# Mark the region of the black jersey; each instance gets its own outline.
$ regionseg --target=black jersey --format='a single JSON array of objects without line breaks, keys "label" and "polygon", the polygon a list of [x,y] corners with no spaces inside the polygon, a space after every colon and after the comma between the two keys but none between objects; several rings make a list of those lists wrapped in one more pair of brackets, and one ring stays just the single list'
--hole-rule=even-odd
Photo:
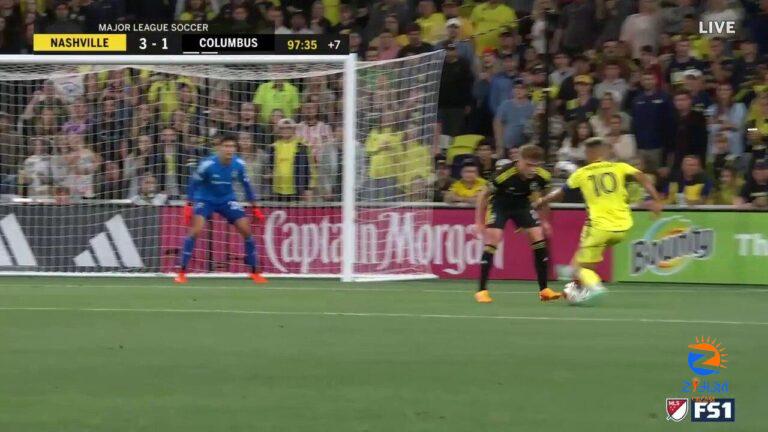
[{"label": "black jersey", "polygon": [[491,194],[491,199],[499,203],[514,208],[529,207],[532,193],[542,193],[549,186],[551,178],[551,174],[543,168],[536,168],[535,175],[531,178],[525,178],[519,174],[516,160],[499,168],[494,175],[490,187]]}]

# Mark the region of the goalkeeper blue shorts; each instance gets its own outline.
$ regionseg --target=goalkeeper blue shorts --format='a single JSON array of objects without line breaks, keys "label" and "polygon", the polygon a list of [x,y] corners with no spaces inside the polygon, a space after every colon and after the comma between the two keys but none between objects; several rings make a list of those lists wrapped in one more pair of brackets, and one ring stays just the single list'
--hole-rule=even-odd
[{"label": "goalkeeper blue shorts", "polygon": [[226,219],[231,224],[242,218],[246,217],[245,211],[240,203],[236,201],[232,201],[221,203],[215,203],[203,201],[195,202],[194,209],[194,214],[197,216],[203,216],[206,220],[210,219],[213,214],[217,213]]}]

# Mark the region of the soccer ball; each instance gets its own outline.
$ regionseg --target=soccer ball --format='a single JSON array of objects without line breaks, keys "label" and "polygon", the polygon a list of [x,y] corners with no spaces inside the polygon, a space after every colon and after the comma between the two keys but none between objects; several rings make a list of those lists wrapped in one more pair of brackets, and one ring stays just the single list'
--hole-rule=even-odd
[{"label": "soccer ball", "polygon": [[608,291],[601,285],[596,286],[589,288],[582,287],[575,282],[571,282],[565,285],[563,292],[566,300],[570,305],[579,306],[593,306],[599,303],[599,301]]},{"label": "soccer ball", "polygon": [[583,301],[585,290],[580,287],[577,283],[572,281],[566,284],[563,293],[566,300],[569,304],[574,305],[578,304]]}]

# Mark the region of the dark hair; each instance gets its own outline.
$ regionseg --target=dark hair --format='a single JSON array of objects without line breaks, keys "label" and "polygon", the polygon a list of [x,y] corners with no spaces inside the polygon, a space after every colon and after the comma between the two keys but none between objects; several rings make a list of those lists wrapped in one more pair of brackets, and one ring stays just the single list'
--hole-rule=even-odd
[{"label": "dark hair", "polygon": [[225,134],[223,135],[222,135],[216,140],[218,145],[222,144],[226,141],[230,141],[235,143],[236,145],[238,141],[238,140],[236,136],[232,134]]},{"label": "dark hair", "polygon": [[476,147],[476,149],[480,147],[481,146],[489,146],[492,151],[495,150],[495,146],[494,145],[491,141],[486,138],[482,138],[478,143]]},{"label": "dark hair", "polygon": [[419,24],[415,23],[411,23],[407,24],[405,29],[406,33],[416,32],[420,32],[421,31],[421,27]]},{"label": "dark hair", "polygon": [[580,125],[584,124],[588,127],[589,133],[589,137],[594,137],[594,131],[592,125],[586,120],[581,120],[583,121],[574,122],[571,128],[571,147],[577,147],[581,142],[581,138],[579,137],[578,130]]},{"label": "dark hair", "polygon": [[476,163],[473,158],[469,158],[465,160],[464,160],[461,165],[462,170],[465,168],[469,167],[472,168],[478,168],[477,164]]}]

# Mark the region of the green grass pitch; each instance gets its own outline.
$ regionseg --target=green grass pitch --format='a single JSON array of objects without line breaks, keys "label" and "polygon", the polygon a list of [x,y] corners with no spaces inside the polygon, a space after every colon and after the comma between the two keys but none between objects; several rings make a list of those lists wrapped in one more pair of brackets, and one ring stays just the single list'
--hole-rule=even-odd
[{"label": "green grass pitch", "polygon": [[[491,287],[496,303],[481,306],[473,302],[474,282],[435,281],[355,284],[310,280],[274,280],[265,288],[234,280],[197,279],[179,288],[166,279],[0,278],[0,432],[255,431],[437,431],[441,432],[514,431],[765,431],[768,396],[768,290],[762,288],[671,285],[610,285],[612,291],[600,307],[582,308],[540,303],[532,283],[494,281]],[[687,346],[697,335],[717,338],[728,351],[728,367],[715,377],[730,381],[729,397],[736,398],[736,423],[725,424],[672,423],[665,420],[665,398],[682,396],[683,381],[693,376],[687,365]]]}]

